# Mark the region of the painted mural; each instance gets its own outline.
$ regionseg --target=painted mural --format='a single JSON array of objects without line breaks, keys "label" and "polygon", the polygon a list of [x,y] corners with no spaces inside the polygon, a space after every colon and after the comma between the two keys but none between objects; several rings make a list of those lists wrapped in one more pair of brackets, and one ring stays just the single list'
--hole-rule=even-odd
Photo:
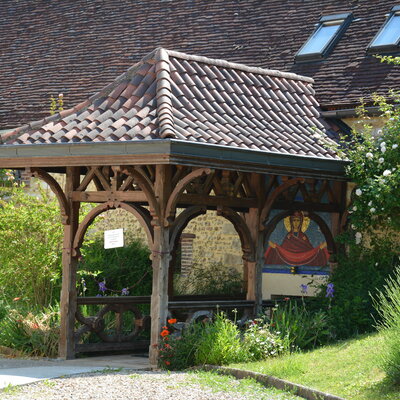
[{"label": "painted mural", "polygon": [[[265,265],[264,272],[289,272],[291,267],[296,267],[300,269],[300,273],[328,272],[328,265],[329,255],[325,238],[317,224],[301,211],[294,211],[292,214],[280,220],[265,245],[265,251],[264,255]],[[328,214],[321,213],[320,215],[330,227]]]}]

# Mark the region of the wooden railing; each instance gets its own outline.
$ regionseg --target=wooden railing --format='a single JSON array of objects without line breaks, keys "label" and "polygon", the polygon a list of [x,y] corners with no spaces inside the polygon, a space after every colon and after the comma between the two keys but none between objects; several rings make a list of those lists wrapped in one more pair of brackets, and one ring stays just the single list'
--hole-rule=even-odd
[{"label": "wooden railing", "polygon": [[[80,325],[75,332],[75,349],[76,353],[83,352],[127,350],[148,350],[149,341],[146,337],[146,330],[148,333],[150,326],[150,316],[142,311],[145,305],[148,309],[151,302],[151,296],[122,296],[118,297],[78,297],[76,319]],[[190,322],[204,318],[218,311],[233,312],[237,313],[237,320],[253,317],[255,302],[244,298],[244,296],[234,298],[227,296],[205,296],[173,296],[168,303],[169,316],[176,318],[182,322]],[[82,310],[82,306],[98,306],[95,315],[85,316]],[[97,342],[83,342],[84,335],[90,333],[94,334]],[[272,307],[277,303],[274,301],[263,301],[263,307]],[[112,330],[107,327],[107,319],[112,320]],[[123,315],[127,313],[132,313],[129,317]],[[110,318],[109,313],[113,314]]]}]

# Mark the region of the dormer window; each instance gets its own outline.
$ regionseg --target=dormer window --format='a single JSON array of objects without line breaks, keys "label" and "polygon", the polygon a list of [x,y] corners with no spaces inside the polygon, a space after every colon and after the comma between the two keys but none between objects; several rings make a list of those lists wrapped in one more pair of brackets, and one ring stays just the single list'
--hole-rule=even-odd
[{"label": "dormer window", "polygon": [[353,18],[351,13],[347,13],[345,14],[338,14],[322,17],[317,25],[315,30],[298,52],[295,57],[296,61],[313,61],[322,59],[327,57],[332,50],[351,22]]},{"label": "dormer window", "polygon": [[374,38],[368,47],[368,51],[373,52],[395,52],[399,51],[400,43],[400,6],[393,7],[384,24]]}]

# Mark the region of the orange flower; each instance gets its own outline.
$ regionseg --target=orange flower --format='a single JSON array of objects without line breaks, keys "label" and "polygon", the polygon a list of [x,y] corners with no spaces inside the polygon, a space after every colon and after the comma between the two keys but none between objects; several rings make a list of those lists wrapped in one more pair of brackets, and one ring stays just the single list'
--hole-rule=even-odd
[{"label": "orange flower", "polygon": [[12,300],[15,302],[16,301],[18,301],[22,298],[20,297],[16,297]]},{"label": "orange flower", "polygon": [[177,319],[169,319],[168,322],[170,324],[175,324],[177,321]]},{"label": "orange flower", "polygon": [[169,328],[167,326],[163,326],[162,328],[163,330],[167,330]]},{"label": "orange flower", "polygon": [[171,364],[170,361],[165,361],[166,366],[167,365],[170,365]]},{"label": "orange flower", "polygon": [[163,337],[164,337],[168,336],[170,332],[166,329],[165,329],[159,334]]},{"label": "orange flower", "polygon": [[31,327],[33,327],[31,328],[35,330],[39,329],[39,325],[37,323],[33,323]]}]

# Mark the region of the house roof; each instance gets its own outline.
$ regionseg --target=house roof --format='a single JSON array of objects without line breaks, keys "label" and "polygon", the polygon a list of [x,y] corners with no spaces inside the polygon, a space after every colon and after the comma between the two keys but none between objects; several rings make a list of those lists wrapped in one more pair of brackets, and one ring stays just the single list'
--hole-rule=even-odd
[{"label": "house roof", "polygon": [[[49,108],[49,97],[63,93],[66,106],[77,104],[101,88],[154,48],[160,46],[199,55],[225,59],[254,66],[276,69],[314,77],[318,101],[324,108],[343,107],[356,104],[361,96],[368,97],[373,90],[384,94],[389,87],[398,87],[400,80],[399,67],[383,64],[365,53],[366,47],[385,20],[385,16],[393,5],[392,1],[321,0],[317,2],[298,0],[250,0],[243,2],[228,0],[216,0],[209,2],[178,0],[141,0],[135,1],[91,0],[83,5],[71,0],[59,2],[35,2],[21,0],[17,2],[5,2],[0,9],[0,35],[2,42],[0,53],[0,129],[11,128],[45,116]],[[337,14],[352,12],[355,18],[328,58],[319,62],[300,64],[294,62],[295,54],[312,32],[321,15]]]},{"label": "house roof", "polygon": [[330,136],[329,127],[321,117],[314,95],[312,79],[289,73],[263,69],[171,51],[160,48],[152,52],[107,86],[84,102],[72,108],[21,127],[0,137],[3,143],[16,145],[39,144],[109,142],[142,141],[172,138],[177,140],[242,148],[277,153],[333,159],[338,157],[333,151],[320,143],[319,136]]}]

